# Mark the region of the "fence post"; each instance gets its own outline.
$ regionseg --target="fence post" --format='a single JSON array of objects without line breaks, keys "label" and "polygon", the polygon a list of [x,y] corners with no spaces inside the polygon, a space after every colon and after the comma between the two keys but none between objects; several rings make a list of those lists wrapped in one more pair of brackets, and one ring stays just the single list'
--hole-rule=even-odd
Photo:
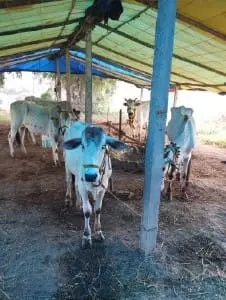
[{"label": "fence post", "polygon": [[120,109],[119,114],[119,128],[118,137],[120,141],[122,137],[122,109]]}]

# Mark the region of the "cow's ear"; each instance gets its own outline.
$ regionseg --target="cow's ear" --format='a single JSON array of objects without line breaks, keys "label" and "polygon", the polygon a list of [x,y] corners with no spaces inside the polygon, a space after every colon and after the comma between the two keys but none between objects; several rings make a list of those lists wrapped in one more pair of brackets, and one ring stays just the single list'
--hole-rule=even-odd
[{"label": "cow's ear", "polygon": [[81,138],[76,138],[69,140],[65,142],[64,141],[63,148],[67,150],[71,150],[77,148],[80,144],[81,146]]},{"label": "cow's ear", "polygon": [[106,144],[113,148],[113,149],[118,150],[124,150],[128,148],[128,146],[126,144],[119,140],[115,138],[111,137],[108,136],[106,142]]},{"label": "cow's ear", "polygon": [[140,102],[136,102],[135,105],[138,106],[142,103]]},{"label": "cow's ear", "polygon": [[125,101],[123,104],[124,106],[128,106],[128,105]]}]

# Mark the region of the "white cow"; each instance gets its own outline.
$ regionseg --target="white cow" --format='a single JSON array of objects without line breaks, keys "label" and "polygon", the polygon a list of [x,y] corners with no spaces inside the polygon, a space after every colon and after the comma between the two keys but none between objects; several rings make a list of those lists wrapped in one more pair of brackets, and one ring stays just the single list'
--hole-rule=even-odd
[{"label": "white cow", "polygon": [[65,162],[67,187],[66,198],[65,200],[66,204],[72,204],[71,197],[72,173],[75,177],[76,205],[77,207],[82,204],[85,219],[85,223],[82,246],[91,246],[92,242],[91,239],[90,216],[92,212],[92,204],[95,215],[94,229],[98,239],[103,240],[104,238],[101,228],[100,218],[100,214],[102,206],[102,202],[105,192],[108,187],[108,182],[112,173],[111,161],[108,150],[109,146],[114,149],[121,150],[127,147],[124,143],[112,137],[108,136],[104,130],[100,127],[87,124],[88,123],[80,122],[72,123],[71,127],[66,130],[64,138],[65,141],[63,146],[65,150],[64,154]]},{"label": "white cow", "polygon": [[[69,112],[69,110],[68,101],[61,101],[57,102],[55,101],[51,101],[38,99],[34,99],[32,100],[26,100],[26,101],[40,105],[48,108],[49,109],[54,109],[59,110],[60,107],[61,112]],[[80,111],[75,109],[72,109],[72,114],[73,120],[77,120],[76,121],[80,119]],[[34,134],[31,132],[29,132],[30,135],[33,143],[36,144],[36,140]],[[20,132],[21,135],[26,135],[26,129],[29,130],[23,126],[22,130]],[[23,133],[23,130],[25,130],[25,133]]]},{"label": "white cow", "polygon": [[56,106],[46,107],[27,101],[17,101],[12,103],[10,107],[11,121],[11,128],[8,137],[10,152],[11,156],[14,157],[14,150],[13,143],[16,138],[21,147],[21,150],[26,154],[26,149],[24,143],[25,130],[23,130],[21,135],[21,137],[19,133],[21,126],[28,129],[31,133],[36,134],[43,134],[49,137],[52,144],[53,159],[55,164],[59,163],[58,151],[58,147],[62,142],[65,129],[69,122],[70,118],[70,114],[66,112],[61,112],[61,108]]},{"label": "white cow", "polygon": [[150,101],[138,101],[136,97],[135,99],[125,99],[124,105],[127,106],[127,110],[128,118],[129,125],[132,131],[132,135],[134,138],[134,132],[137,127],[139,130],[139,139],[141,139],[142,128],[143,130],[145,127],[145,137],[146,135],[146,130],[147,132],[149,113]]},{"label": "white cow", "polygon": [[177,179],[180,180],[181,174],[185,184],[183,190],[188,186],[189,176],[189,169],[190,169],[189,165],[191,161],[192,151],[196,144],[196,129],[195,122],[193,116],[193,110],[184,106],[176,107],[171,108],[171,118],[168,124],[166,131],[168,137],[170,141],[174,143],[180,147],[180,154],[178,158],[178,162]]}]

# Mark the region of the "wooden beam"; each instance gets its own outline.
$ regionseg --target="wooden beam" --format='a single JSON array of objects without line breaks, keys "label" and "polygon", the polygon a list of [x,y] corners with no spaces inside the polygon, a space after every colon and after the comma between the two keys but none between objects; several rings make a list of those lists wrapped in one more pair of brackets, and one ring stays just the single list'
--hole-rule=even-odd
[{"label": "wooden beam", "polygon": [[5,0],[0,2],[0,9],[13,9],[15,7],[21,7],[22,9],[22,6],[29,6],[38,4],[42,4],[50,2],[54,2],[61,1],[63,0],[44,0],[46,1],[38,0],[19,0],[21,1],[15,0]]},{"label": "wooden beam", "polygon": [[[65,51],[65,49],[69,48],[69,49],[79,41],[85,38],[87,30],[91,30],[99,23],[103,21],[104,16],[88,14],[83,18],[82,18],[80,23],[79,25],[75,27],[74,31],[68,38],[68,39],[63,48],[57,55],[60,56],[64,55]],[[57,56],[53,56],[54,59]]]},{"label": "wooden beam", "polygon": [[[56,23],[42,25],[29,27],[24,27],[20,29],[12,30],[8,30],[0,32],[0,36],[5,36],[17,34],[19,33],[19,34],[27,32],[40,31],[40,30],[54,28],[63,26],[65,23],[65,21],[61,22],[54,22]],[[74,18],[76,19],[69,20],[66,24],[66,25],[70,25],[78,22],[82,19],[80,18]]]},{"label": "wooden beam", "polygon": [[143,91],[144,93],[143,88],[141,88],[140,93],[140,101],[143,101]]},{"label": "wooden beam", "polygon": [[71,95],[71,67],[70,52],[68,48],[66,50],[66,55],[65,53],[66,59],[66,97],[68,104],[68,109],[71,110],[72,110]]},{"label": "wooden beam", "polygon": [[56,61],[56,80],[55,89],[57,101],[62,101],[62,97],[61,82],[61,78],[60,63],[60,58],[57,58]]},{"label": "wooden beam", "polygon": [[[68,11],[67,16],[62,27],[61,28],[59,34],[57,36],[58,39],[62,34],[69,20],[73,10],[74,10],[76,0],[72,0],[71,2],[71,6],[69,10]],[[53,42],[52,46],[54,46],[54,45],[57,40],[56,38]]]},{"label": "wooden beam", "polygon": [[176,107],[178,98],[178,87],[175,83],[174,92],[173,108],[174,107]]},{"label": "wooden beam", "polygon": [[[107,30],[114,32],[114,33],[130,40],[148,48],[154,49],[154,45],[152,44],[150,44],[139,39],[128,34],[106,25],[102,24],[98,24],[99,27],[104,28]],[[187,58],[181,56],[176,54],[173,54],[173,57],[181,61],[186,62],[201,68],[217,74],[224,76],[226,76],[226,73],[212,68],[208,66]],[[94,44],[96,44],[95,42]]]},{"label": "wooden beam", "polygon": [[184,83],[180,83],[180,85],[187,85],[191,86],[206,87],[217,87],[215,88],[220,87],[224,87],[226,86],[226,82],[217,84],[204,84],[206,83],[202,84],[196,84],[185,82]]},{"label": "wooden beam", "polygon": [[148,137],[146,146],[145,161],[144,189],[143,198],[143,211],[141,225],[140,245],[146,255],[150,255],[153,250],[156,246],[157,233],[158,229],[159,207],[160,203],[160,190],[163,173],[162,169],[163,165],[165,129],[168,107],[168,93],[170,82],[170,78],[172,59],[174,34],[176,15],[176,0],[159,0],[159,7],[156,25],[155,42],[154,65],[153,70],[152,89],[149,114]]},{"label": "wooden beam", "polygon": [[[141,11],[137,14],[136,14],[131,18],[129,20],[122,23],[116,27],[114,28],[117,30],[118,30],[122,27],[128,23],[131,23],[129,22],[133,21],[138,18],[149,9],[149,8],[150,7],[146,8]],[[109,36],[112,32],[113,31],[108,31],[108,29],[106,34],[101,36],[96,42],[97,43],[98,43],[104,39],[105,38]],[[100,24],[101,26],[101,23]]]},{"label": "wooden beam", "polygon": [[85,83],[86,81],[85,90],[85,122],[90,123],[92,123],[92,36],[91,29],[89,29],[86,34],[86,70]]},{"label": "wooden beam", "polygon": [[[112,77],[110,78],[118,79],[128,83],[133,84],[139,87],[145,87],[150,88],[150,80],[149,82],[142,79],[127,75],[107,70],[103,67],[94,63],[92,63],[93,67],[98,70],[101,71],[106,74],[110,76]],[[71,57],[71,59],[77,62],[78,61],[84,63],[84,60],[80,58]],[[136,81],[140,81],[140,83],[138,82]]]},{"label": "wooden beam", "polygon": [[[49,50],[50,53],[53,50],[55,50],[55,48],[47,47],[42,47],[40,48],[27,51],[24,51],[18,54],[18,53],[10,55],[5,55],[1,56],[0,54],[0,64],[3,60],[3,62],[9,61],[7,62],[12,61],[19,59],[21,59],[23,56],[30,55],[37,52],[42,51]],[[63,44],[59,43],[56,47],[59,47]]]},{"label": "wooden beam", "polygon": [[21,58],[17,60],[12,61],[8,61],[2,60],[0,58],[0,69],[1,69],[12,66],[18,64],[20,64],[26,62],[30,62],[41,58],[46,57],[46,55],[40,54],[38,55],[36,55],[32,57],[22,58]]},{"label": "wooden beam", "polygon": [[[8,46],[0,47],[0,51],[11,50],[9,49],[19,48],[23,47],[28,46],[39,44],[42,44],[46,42],[51,42],[55,39],[57,38],[56,37],[53,37],[44,39],[38,40],[36,40],[28,42],[17,44],[10,45]],[[62,36],[58,38],[57,39],[58,40],[62,40],[67,38],[68,36],[69,35],[65,35],[63,36]]]}]

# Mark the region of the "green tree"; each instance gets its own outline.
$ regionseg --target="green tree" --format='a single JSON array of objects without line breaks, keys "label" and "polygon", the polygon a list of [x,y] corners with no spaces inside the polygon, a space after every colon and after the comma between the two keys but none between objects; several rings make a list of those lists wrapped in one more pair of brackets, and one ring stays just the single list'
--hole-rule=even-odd
[{"label": "green tree", "polygon": [[[5,73],[0,73],[0,87],[4,87],[5,81]],[[22,78],[22,73],[20,72],[15,72],[11,73],[14,75],[14,73],[17,78]]]},{"label": "green tree", "polygon": [[41,99],[32,95],[31,96],[27,96],[23,99],[26,101],[32,101],[39,100]]},{"label": "green tree", "polygon": [[3,87],[4,86],[5,76],[4,78],[4,73],[0,73],[0,87]]},{"label": "green tree", "polygon": [[[93,75],[93,113],[100,114],[106,114],[108,109],[108,105],[111,98],[114,93],[117,84],[117,80],[113,79],[105,79]],[[75,91],[79,99],[79,103],[73,103],[82,111],[84,111],[85,103],[85,75],[83,74],[75,75],[71,74],[72,97],[72,101],[76,101],[73,94]],[[56,76],[54,73],[35,73],[35,75],[41,81],[46,78],[51,80],[55,80]],[[66,90],[66,84],[67,82],[66,75],[61,76],[62,83],[62,87]]]},{"label": "green tree", "polygon": [[53,101],[53,98],[49,90],[47,90],[47,91],[42,94],[41,93],[40,99],[46,101]]},{"label": "green tree", "polygon": [[106,114],[108,110],[108,106],[111,98],[113,95],[116,88],[117,82],[117,80],[109,79],[103,79],[98,77],[94,77],[93,80],[93,112],[97,114]]}]

